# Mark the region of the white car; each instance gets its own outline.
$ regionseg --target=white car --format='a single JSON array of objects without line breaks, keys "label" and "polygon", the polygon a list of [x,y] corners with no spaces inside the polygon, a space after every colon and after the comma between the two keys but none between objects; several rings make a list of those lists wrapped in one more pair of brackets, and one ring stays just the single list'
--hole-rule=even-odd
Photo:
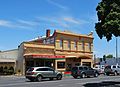
[{"label": "white car", "polygon": [[57,78],[55,79],[60,80],[62,79],[62,75],[61,72],[59,72],[49,67],[32,67],[28,69],[26,73],[26,78],[30,80],[31,81],[40,81],[44,78],[50,78],[48,79],[53,80],[53,78]]},{"label": "white car", "polygon": [[104,70],[105,66],[103,65],[97,65],[92,69],[96,69],[100,74],[104,74]]},{"label": "white car", "polygon": [[116,75],[120,75],[120,65],[107,65],[104,70],[105,71],[105,75],[109,75],[112,74]]}]

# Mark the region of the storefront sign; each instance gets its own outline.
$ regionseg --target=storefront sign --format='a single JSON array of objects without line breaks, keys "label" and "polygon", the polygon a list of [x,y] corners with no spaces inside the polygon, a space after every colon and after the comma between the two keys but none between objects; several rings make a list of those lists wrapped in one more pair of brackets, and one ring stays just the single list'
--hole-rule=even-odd
[{"label": "storefront sign", "polygon": [[27,59],[28,57],[31,58],[31,57],[34,58],[65,58],[65,56],[55,55],[57,56],[51,55],[26,55]]}]

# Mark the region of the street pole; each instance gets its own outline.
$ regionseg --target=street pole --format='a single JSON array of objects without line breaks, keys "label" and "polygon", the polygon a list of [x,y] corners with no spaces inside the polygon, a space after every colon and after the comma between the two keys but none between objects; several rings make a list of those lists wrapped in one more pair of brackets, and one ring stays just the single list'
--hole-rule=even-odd
[{"label": "street pole", "polygon": [[118,52],[117,41],[117,36],[116,39],[116,64],[118,61],[117,62],[118,55],[117,50]]}]

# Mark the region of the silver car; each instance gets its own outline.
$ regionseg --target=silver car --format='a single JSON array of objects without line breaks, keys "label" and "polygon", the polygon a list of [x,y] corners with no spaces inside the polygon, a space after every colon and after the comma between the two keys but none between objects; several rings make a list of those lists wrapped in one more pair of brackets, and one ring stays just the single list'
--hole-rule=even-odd
[{"label": "silver car", "polygon": [[57,78],[55,79],[60,80],[62,79],[62,75],[61,72],[59,72],[49,67],[32,67],[28,69],[26,73],[26,78],[30,80],[31,81],[40,81],[44,78],[50,78],[48,79],[53,80],[53,78]]}]

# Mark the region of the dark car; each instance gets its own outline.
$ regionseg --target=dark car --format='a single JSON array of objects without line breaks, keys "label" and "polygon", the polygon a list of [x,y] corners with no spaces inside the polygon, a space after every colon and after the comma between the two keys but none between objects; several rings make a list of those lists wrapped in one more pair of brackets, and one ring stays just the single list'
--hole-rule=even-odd
[{"label": "dark car", "polygon": [[53,78],[57,78],[55,79],[60,80],[62,79],[62,75],[61,72],[59,72],[49,67],[32,67],[28,69],[26,73],[26,78],[30,80],[31,81],[40,81],[44,78],[50,78],[48,79],[53,80]]},{"label": "dark car", "polygon": [[98,77],[99,73],[98,71],[90,67],[84,66],[75,66],[77,67],[73,67],[71,71],[71,75],[75,78],[79,77],[83,78],[92,76],[97,77]]}]

